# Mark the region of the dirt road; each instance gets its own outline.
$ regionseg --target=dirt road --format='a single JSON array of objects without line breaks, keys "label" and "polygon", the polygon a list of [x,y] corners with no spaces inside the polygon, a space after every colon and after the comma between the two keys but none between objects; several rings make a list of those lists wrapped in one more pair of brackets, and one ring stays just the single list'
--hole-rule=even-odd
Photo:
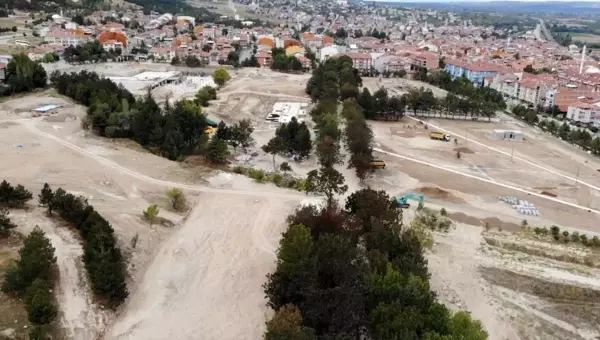
[{"label": "dirt road", "polygon": [[[11,216],[19,226],[19,231],[25,234],[30,233],[35,225],[39,226],[46,234],[55,249],[55,254],[59,271],[56,296],[59,308],[59,321],[67,339],[82,340],[93,339],[98,336],[99,330],[103,328],[107,319],[107,314],[100,309],[93,301],[90,285],[85,272],[82,261],[83,249],[80,241],[76,238],[74,231],[63,226],[59,226],[53,221],[48,219],[41,210],[31,210],[27,211],[12,211]],[[35,224],[30,223],[35,218]]]},{"label": "dirt road", "polygon": [[67,141],[61,138],[41,130],[35,126],[33,121],[15,120],[24,126],[31,132],[37,135],[54,141],[68,148],[95,160],[108,167],[133,177],[140,180],[165,187],[175,187],[198,192],[221,193],[225,193],[237,195],[254,196],[261,196],[285,198],[290,199],[298,199],[305,196],[303,194],[283,193],[274,193],[271,191],[247,190],[236,190],[212,188],[205,186],[194,186],[175,182],[156,179],[124,167],[106,158],[89,151]]},{"label": "dirt road", "polygon": [[280,235],[285,226],[284,220],[292,206],[298,203],[275,198],[261,198],[257,200],[244,196],[222,195],[212,195],[205,199],[201,197],[186,223],[163,245],[146,272],[136,291],[127,303],[121,317],[107,334],[106,339],[203,339],[207,340],[238,339],[261,339],[268,312],[261,286],[265,280],[265,274],[274,270],[276,249]]}]

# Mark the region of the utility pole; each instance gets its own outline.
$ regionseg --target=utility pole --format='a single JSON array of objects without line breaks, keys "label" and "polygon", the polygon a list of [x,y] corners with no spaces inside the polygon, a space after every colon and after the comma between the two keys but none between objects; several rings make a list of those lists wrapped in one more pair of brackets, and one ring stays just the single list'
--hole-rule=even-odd
[{"label": "utility pole", "polygon": [[514,148],[514,144],[513,142],[511,153],[511,162],[515,162],[513,160]]}]

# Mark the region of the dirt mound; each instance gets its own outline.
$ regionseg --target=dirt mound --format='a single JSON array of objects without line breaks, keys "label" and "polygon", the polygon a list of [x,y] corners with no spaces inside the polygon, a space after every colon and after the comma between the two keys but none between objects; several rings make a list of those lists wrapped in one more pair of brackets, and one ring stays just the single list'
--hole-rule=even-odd
[{"label": "dirt mound", "polygon": [[521,230],[519,225],[515,223],[507,222],[503,221],[496,217],[489,217],[482,220],[485,226],[486,222],[490,227],[495,228],[500,228],[503,230],[513,231],[517,231]]},{"label": "dirt mound", "polygon": [[456,212],[458,213],[451,213],[447,215],[449,218],[457,222],[471,225],[475,226],[479,226],[482,225],[481,220],[478,218],[471,216],[465,214],[460,212]]},{"label": "dirt mound", "polygon": [[452,149],[456,152],[458,152],[468,154],[472,154],[476,153],[472,150],[466,147],[460,147]]},{"label": "dirt mound", "polygon": [[547,191],[542,191],[541,194],[546,195],[552,197],[556,197],[559,196],[555,194]]},{"label": "dirt mound", "polygon": [[447,191],[437,187],[421,187],[416,190],[417,192],[422,194],[426,196],[425,199],[430,198],[439,199],[449,201],[455,203],[464,203],[465,201],[453,195]]},{"label": "dirt mound", "polygon": [[447,214],[449,218],[457,222],[471,225],[476,226],[483,226],[487,224],[492,228],[500,228],[503,230],[512,231],[516,231],[520,230],[520,226],[517,224],[509,222],[505,222],[495,217],[490,217],[482,219],[459,212]]}]

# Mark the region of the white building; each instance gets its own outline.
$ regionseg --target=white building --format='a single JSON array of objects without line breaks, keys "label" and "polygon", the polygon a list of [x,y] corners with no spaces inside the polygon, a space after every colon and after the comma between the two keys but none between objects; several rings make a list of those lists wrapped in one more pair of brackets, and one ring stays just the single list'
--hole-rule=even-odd
[{"label": "white building", "polygon": [[268,121],[282,123],[288,123],[295,117],[298,122],[303,122],[307,114],[308,103],[302,102],[278,102],[273,105],[272,112],[267,115],[266,120]]},{"label": "white building", "polygon": [[568,107],[567,114],[567,119],[577,122],[580,122],[584,124],[588,124],[596,126],[600,126],[600,106],[596,104],[592,104],[579,101],[572,104]]},{"label": "white building", "polygon": [[516,130],[504,130],[494,129],[492,135],[492,139],[497,140],[507,140],[518,141],[522,141],[524,140],[524,136],[522,131]]},{"label": "white building", "polygon": [[327,46],[322,48],[319,52],[319,60],[322,62],[328,59],[332,56],[333,56],[342,52],[340,46],[334,45],[330,45],[332,46]]}]

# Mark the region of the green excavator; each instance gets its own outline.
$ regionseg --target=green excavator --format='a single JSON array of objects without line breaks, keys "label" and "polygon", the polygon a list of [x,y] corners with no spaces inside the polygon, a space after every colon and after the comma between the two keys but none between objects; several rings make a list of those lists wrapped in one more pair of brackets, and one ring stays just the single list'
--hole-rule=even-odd
[{"label": "green excavator", "polygon": [[419,205],[418,207],[422,207],[424,202],[424,195],[420,194],[414,194],[410,193],[403,196],[393,198],[395,201],[398,207],[400,207],[404,209],[410,208],[410,204],[408,202],[409,199],[417,200]]}]

